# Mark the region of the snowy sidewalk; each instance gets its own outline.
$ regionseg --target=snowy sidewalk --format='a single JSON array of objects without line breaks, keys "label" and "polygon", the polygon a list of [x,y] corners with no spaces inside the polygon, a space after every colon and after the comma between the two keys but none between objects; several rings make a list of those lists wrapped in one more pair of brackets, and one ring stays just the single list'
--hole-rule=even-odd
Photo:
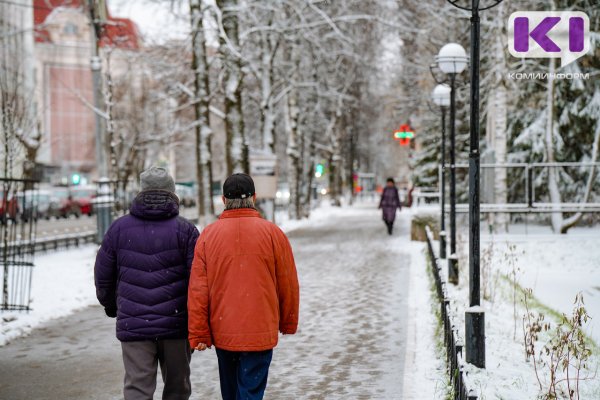
[{"label": "snowy sidewalk", "polygon": [[[375,205],[367,204],[350,208],[318,210],[310,221],[300,224],[289,233],[300,275],[301,297],[300,327],[296,335],[283,337],[275,350],[266,399],[431,399],[438,382],[430,373],[435,363],[431,336],[433,319],[427,300],[427,283],[425,278],[423,244],[409,242],[407,218],[402,215],[393,237],[388,237]],[[114,320],[105,318],[101,307],[90,307],[34,331],[31,336],[17,340],[0,349],[0,398],[13,399],[29,398],[44,399],[119,399],[121,394],[122,369],[119,344],[114,336]],[[216,357],[213,349],[202,353],[194,353],[192,360],[193,399],[220,399]],[[409,292],[419,290],[416,296],[409,301]]]}]

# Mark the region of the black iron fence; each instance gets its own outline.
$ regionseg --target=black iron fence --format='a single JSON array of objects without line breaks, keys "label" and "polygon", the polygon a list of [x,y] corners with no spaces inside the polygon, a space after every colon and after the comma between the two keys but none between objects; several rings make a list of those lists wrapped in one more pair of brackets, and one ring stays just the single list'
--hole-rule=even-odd
[{"label": "black iron fence", "polygon": [[440,302],[440,313],[443,325],[444,338],[444,342],[447,354],[447,364],[454,397],[455,400],[478,400],[479,398],[469,381],[465,366],[465,362],[463,356],[463,343],[459,335],[456,320],[453,315],[449,297],[447,291],[446,281],[443,278],[442,269],[433,247],[433,236],[431,231],[427,225],[425,228],[426,232],[428,251],[436,287],[437,296]]},{"label": "black iron fence", "polygon": [[0,302],[0,310],[17,310],[26,311],[30,309],[31,295],[31,286],[33,274],[36,233],[36,226],[39,198],[38,183],[32,180],[0,178],[0,270],[2,285],[2,298]]},{"label": "black iron fence", "polygon": [[[595,173],[600,169],[600,162],[554,162],[550,163],[481,163],[482,197],[480,208],[482,213],[502,213],[537,214],[561,212],[570,213],[580,212],[585,213],[600,213],[600,174]],[[494,196],[494,186],[498,176],[503,176],[507,185],[507,202],[498,203]],[[556,182],[560,189],[561,195],[561,203],[556,203],[551,200],[548,192],[550,170],[556,174]],[[468,212],[466,189],[458,187],[457,213]],[[458,174],[465,174],[470,165],[460,163],[455,165]],[[427,202],[439,201],[440,192],[428,193]],[[438,168],[439,182],[441,182],[442,166]],[[585,193],[589,184],[589,198],[585,200]]]}]

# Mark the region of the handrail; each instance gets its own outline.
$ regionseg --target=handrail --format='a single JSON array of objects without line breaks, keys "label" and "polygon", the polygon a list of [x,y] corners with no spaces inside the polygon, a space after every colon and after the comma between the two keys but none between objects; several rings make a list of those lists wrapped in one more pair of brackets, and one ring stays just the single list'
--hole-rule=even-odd
[{"label": "handrail", "polygon": [[432,266],[432,271],[435,282],[437,296],[441,306],[441,315],[444,331],[444,342],[447,354],[447,364],[451,382],[454,392],[454,400],[479,400],[479,396],[470,383],[466,369],[466,364],[462,354],[464,346],[459,334],[456,322],[451,309],[451,300],[448,295],[446,282],[443,278],[442,269],[434,251],[433,244],[433,236],[429,227],[425,226],[426,235],[427,241],[428,253]]},{"label": "handrail", "polygon": [[[33,244],[35,252],[40,251],[56,250],[60,248],[66,247],[66,248],[79,246],[80,244],[93,243],[96,237],[96,230],[88,231],[75,233],[63,234],[50,237],[38,238],[31,241],[27,240],[11,242],[7,243],[9,248],[26,249],[32,250],[28,247],[32,242]],[[4,244],[0,244],[0,249],[4,248]]]}]

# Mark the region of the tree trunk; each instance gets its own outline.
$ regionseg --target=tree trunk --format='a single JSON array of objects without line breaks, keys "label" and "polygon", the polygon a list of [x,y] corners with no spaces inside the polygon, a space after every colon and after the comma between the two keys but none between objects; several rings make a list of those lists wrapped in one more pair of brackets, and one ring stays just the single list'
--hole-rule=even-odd
[{"label": "tree trunk", "polygon": [[330,196],[331,204],[337,207],[341,206],[341,183],[343,171],[341,164],[342,160],[341,149],[342,151],[341,144],[340,129],[337,127],[339,118],[341,114],[341,106],[335,113],[330,122],[329,130],[330,134],[332,149],[333,150],[329,160],[330,176],[329,182],[330,184]]},{"label": "tree trunk", "polygon": [[[554,133],[555,129],[554,114],[554,96],[555,88],[554,75],[556,68],[556,63],[554,58],[549,59],[549,70],[547,88],[547,115],[545,135],[545,139],[546,161],[550,163],[555,162],[554,143]],[[562,227],[563,217],[559,209],[561,204],[561,198],[558,186],[558,171],[553,167],[548,167],[548,185],[550,200],[555,211],[551,215],[552,228],[555,233],[559,233]]]},{"label": "tree trunk", "polygon": [[303,212],[302,215],[306,218],[310,217],[312,197],[312,188],[314,176],[315,166],[315,148],[314,143],[315,137],[314,133],[311,137],[311,142],[309,145],[309,153],[306,162],[306,167],[305,171],[306,175],[306,187],[302,201],[302,208]]},{"label": "tree trunk", "polygon": [[288,178],[290,194],[289,213],[290,219],[301,219],[301,213],[300,190],[300,185],[302,178],[302,166],[300,154],[298,128],[298,108],[297,104],[296,91],[293,90],[288,93],[287,98],[284,104],[284,115],[285,129],[288,141],[287,147],[288,165]]},{"label": "tree trunk", "polygon": [[352,127],[348,128],[349,132],[349,150],[347,166],[347,182],[349,193],[349,205],[352,205],[354,201],[354,162],[356,155],[356,150],[354,133],[354,129]]},{"label": "tree trunk", "polygon": [[206,50],[206,38],[204,33],[203,20],[203,0],[190,0],[190,10],[192,29],[192,69],[194,73],[194,85],[195,91],[194,108],[196,123],[195,129],[196,175],[198,189],[197,200],[198,214],[201,221],[207,216],[214,214],[214,206],[212,200],[212,155],[211,150],[212,130],[210,126],[209,113],[210,100],[209,73]]},{"label": "tree trunk", "polygon": [[[303,140],[304,144],[304,188],[301,202],[302,212],[302,216],[306,218],[310,217],[313,192],[313,181],[315,177],[316,155],[316,140],[317,136],[320,132],[316,128],[319,123],[317,113],[320,102],[318,90],[316,88],[311,94],[308,104],[313,107],[313,112],[307,111],[305,131],[305,137],[309,141]],[[318,82],[318,71],[314,62],[312,65],[312,78],[313,82]],[[313,47],[309,45],[310,53],[313,59],[315,58]]]},{"label": "tree trunk", "polygon": [[237,172],[249,173],[248,147],[245,136],[242,109],[241,85],[243,78],[240,58],[237,53],[239,51],[238,22],[238,0],[218,0],[217,4],[222,12],[222,21],[225,37],[220,36],[220,49],[224,70],[224,88],[225,98],[224,102],[226,143],[227,175]]},{"label": "tree trunk", "polygon": [[338,207],[342,206],[341,205],[341,182],[340,160],[339,156],[334,153],[329,159],[329,168],[330,174],[329,178],[330,192],[330,197],[331,205]]},{"label": "tree trunk", "polygon": [[275,115],[273,103],[273,65],[275,46],[270,39],[268,33],[263,33],[261,37],[261,106],[261,122],[262,126],[261,130],[262,134],[261,140],[263,149],[274,153],[275,149],[275,138],[274,134],[275,124]]},{"label": "tree trunk", "polygon": [[[491,91],[488,101],[488,130],[487,134],[489,142],[494,153],[494,162],[498,164],[505,164],[507,152],[507,92],[505,86],[501,84]],[[493,201],[497,204],[507,204],[508,199],[507,190],[507,169],[502,167],[494,169],[493,174],[494,190]],[[495,215],[493,223],[497,230],[503,232],[507,232],[508,228],[509,216],[505,213],[500,213]]]}]

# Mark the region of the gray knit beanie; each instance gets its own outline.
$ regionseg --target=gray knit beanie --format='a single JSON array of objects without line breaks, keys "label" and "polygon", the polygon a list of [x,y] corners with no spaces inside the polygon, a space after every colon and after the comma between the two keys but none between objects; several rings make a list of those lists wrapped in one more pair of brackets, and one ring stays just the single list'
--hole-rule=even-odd
[{"label": "gray knit beanie", "polygon": [[151,190],[163,190],[175,193],[175,184],[173,178],[169,174],[166,168],[160,167],[152,166],[140,174],[140,183],[142,191]]}]

